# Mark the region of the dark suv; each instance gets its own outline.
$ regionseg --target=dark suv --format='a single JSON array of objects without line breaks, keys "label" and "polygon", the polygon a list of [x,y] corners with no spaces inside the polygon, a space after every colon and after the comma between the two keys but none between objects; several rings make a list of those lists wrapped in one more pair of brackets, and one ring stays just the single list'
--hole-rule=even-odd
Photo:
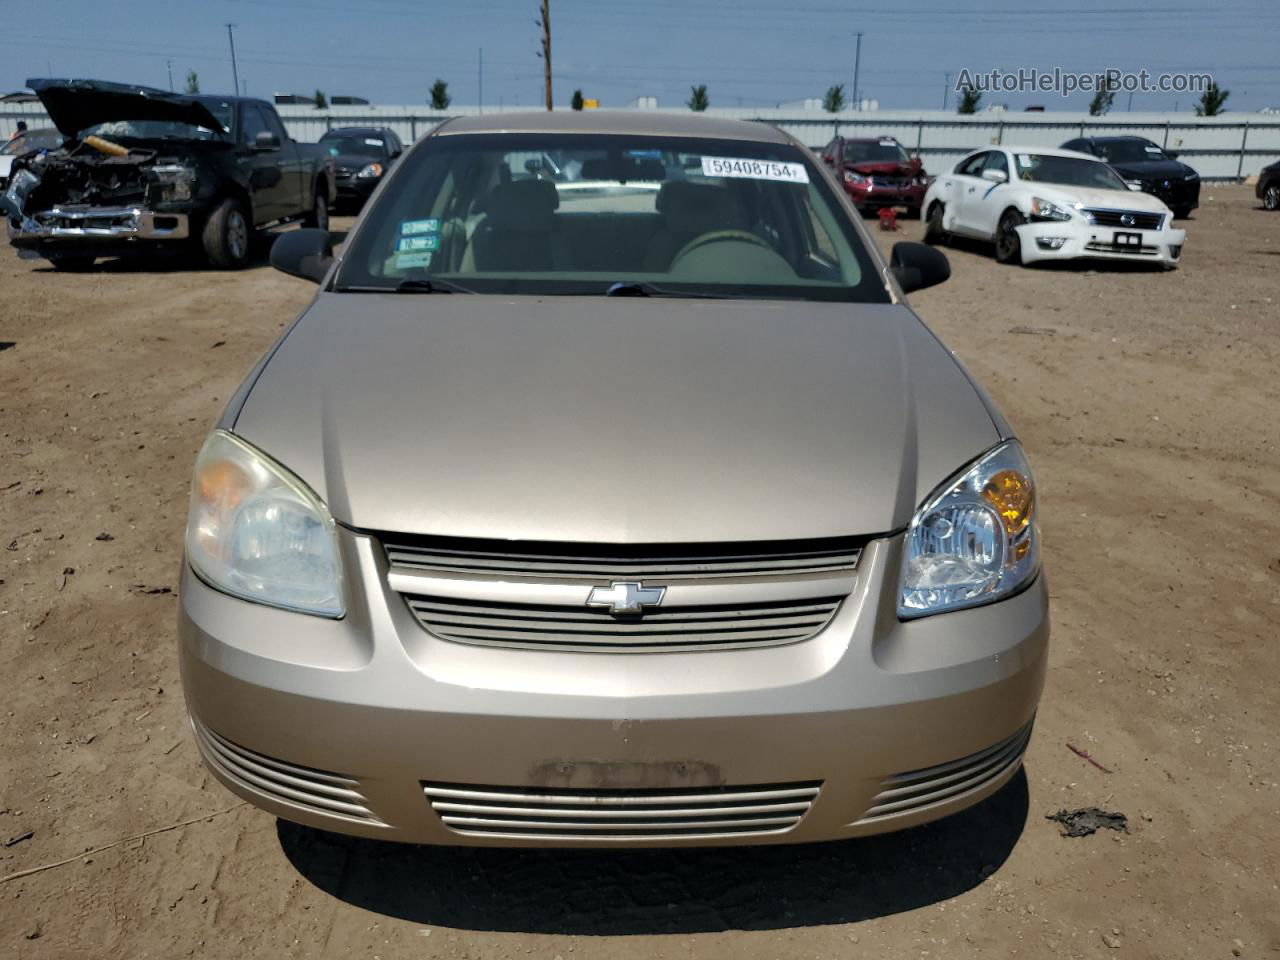
[{"label": "dark suv", "polygon": [[361,207],[405,148],[399,138],[390,128],[358,127],[332,128],[321,137],[319,144],[330,156],[334,165],[338,199],[339,203],[357,210]]},{"label": "dark suv", "polygon": [[902,145],[893,137],[858,138],[854,139],[835,137],[821,151],[822,160],[831,167],[855,205],[864,216],[884,207],[905,207],[909,218],[918,218],[929,181],[918,156],[910,156]]},{"label": "dark suv", "polygon": [[1177,154],[1166,150],[1145,138],[1134,136],[1078,138],[1063,143],[1062,148],[1090,154],[1104,160],[1129,183],[1138,183],[1143,191],[1158,197],[1173,211],[1175,218],[1184,219],[1198,206],[1200,183],[1199,174],[1188,165],[1177,161]]}]

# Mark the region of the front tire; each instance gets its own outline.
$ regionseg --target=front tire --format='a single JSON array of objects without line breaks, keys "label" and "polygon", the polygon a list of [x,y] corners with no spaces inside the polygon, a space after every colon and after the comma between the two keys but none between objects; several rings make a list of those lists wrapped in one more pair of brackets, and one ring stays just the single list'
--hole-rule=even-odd
[{"label": "front tire", "polygon": [[1001,216],[995,236],[996,258],[1000,263],[1009,264],[1021,264],[1021,242],[1015,228],[1027,222],[1017,210],[1009,209]]},{"label": "front tire", "polygon": [[1175,220],[1184,220],[1190,217],[1192,210],[1190,207],[1178,207],[1173,209],[1173,215]]},{"label": "front tire", "polygon": [[303,226],[328,231],[329,227],[329,211],[327,199],[322,193],[317,193],[313,199],[313,206],[303,219]]},{"label": "front tire", "polygon": [[1280,182],[1272,183],[1264,190],[1262,200],[1264,209],[1271,211],[1275,211],[1280,210]]},{"label": "front tire", "polygon": [[215,268],[228,270],[241,269],[248,265],[250,258],[250,246],[253,232],[244,206],[238,199],[228,198],[221,202],[206,221],[202,234],[202,246],[209,261]]},{"label": "front tire", "polygon": [[923,239],[926,244],[937,245],[946,243],[948,238],[943,225],[944,205],[936,202],[929,209]]}]

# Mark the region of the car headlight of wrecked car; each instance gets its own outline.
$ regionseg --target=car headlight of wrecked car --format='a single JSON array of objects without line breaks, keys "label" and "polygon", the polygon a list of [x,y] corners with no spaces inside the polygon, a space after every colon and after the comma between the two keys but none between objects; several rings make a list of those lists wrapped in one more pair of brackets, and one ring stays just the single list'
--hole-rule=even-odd
[{"label": "car headlight of wrecked car", "polygon": [[157,164],[148,170],[158,187],[156,202],[166,203],[186,201],[191,199],[194,184],[196,180],[196,172],[193,168],[180,164]]},{"label": "car headlight of wrecked car", "polygon": [[380,177],[383,172],[383,164],[376,162],[365,165],[356,174],[356,178],[373,178]]},{"label": "car headlight of wrecked car", "polygon": [[335,525],[327,508],[298,478],[241,439],[217,429],[208,438],[197,458],[186,535],[187,556],[195,573],[214,588],[251,601],[317,615],[336,618],[345,615],[341,563]]},{"label": "car headlight of wrecked car", "polygon": [[1032,197],[1030,208],[1032,218],[1040,220],[1065,221],[1070,220],[1072,215],[1070,210],[1063,206],[1039,197]]},{"label": "car headlight of wrecked car", "polygon": [[1038,574],[1040,563],[1034,480],[1019,443],[1009,440],[980,458],[929,496],[913,517],[906,538],[898,612],[903,620],[988,603],[1019,591]]},{"label": "car headlight of wrecked car", "polygon": [[847,183],[854,184],[860,184],[868,182],[870,178],[852,171],[844,171],[844,179]]}]

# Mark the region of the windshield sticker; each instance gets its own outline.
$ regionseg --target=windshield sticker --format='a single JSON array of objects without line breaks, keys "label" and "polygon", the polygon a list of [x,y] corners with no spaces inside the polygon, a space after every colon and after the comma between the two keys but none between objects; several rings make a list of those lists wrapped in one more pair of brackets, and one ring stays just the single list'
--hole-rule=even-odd
[{"label": "windshield sticker", "polygon": [[887,139],[883,139],[879,141],[879,145],[885,147],[893,147],[897,146],[897,142],[893,140]]},{"label": "windshield sticker", "polygon": [[400,235],[407,236],[425,234],[434,234],[439,232],[440,226],[440,222],[437,217],[428,219],[402,222],[400,226]]},{"label": "windshield sticker", "polygon": [[401,237],[398,241],[395,250],[399,253],[423,251],[436,251],[439,247],[439,235],[432,234],[424,236]]},{"label": "windshield sticker", "polygon": [[1163,151],[1158,147],[1152,146],[1147,146],[1144,148],[1147,153],[1155,154],[1159,154]]},{"label": "windshield sticker", "polygon": [[703,176],[711,177],[740,178],[777,181],[802,184],[810,183],[804,164],[734,158],[703,156],[701,160]]},{"label": "windshield sticker", "polygon": [[1025,169],[1028,169],[1032,167],[1032,159],[1030,155],[1024,154],[1017,154],[1018,167]]},{"label": "windshield sticker", "polygon": [[433,254],[429,252],[415,252],[413,253],[402,253],[397,255],[395,259],[395,265],[396,269],[426,268],[430,266],[433,258]]},{"label": "windshield sticker", "polygon": [[382,142],[380,139],[372,138],[364,138],[364,145],[377,146],[382,146]]}]

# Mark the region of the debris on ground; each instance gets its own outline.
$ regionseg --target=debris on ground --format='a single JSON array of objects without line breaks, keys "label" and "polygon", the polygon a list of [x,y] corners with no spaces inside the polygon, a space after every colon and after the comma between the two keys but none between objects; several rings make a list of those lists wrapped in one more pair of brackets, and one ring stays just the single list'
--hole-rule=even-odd
[{"label": "debris on ground", "polygon": [[95,540],[105,542],[115,540],[114,536],[105,532],[103,532],[98,534],[95,538]]},{"label": "debris on ground", "polygon": [[1091,835],[1101,828],[1127,833],[1127,816],[1122,813],[1105,811],[1096,807],[1086,807],[1073,810],[1063,809],[1054,814],[1046,815],[1046,819],[1060,823],[1063,837],[1082,837]]},{"label": "debris on ground", "polygon": [[10,838],[4,842],[5,848],[12,847],[33,837],[34,833],[31,829]]},{"label": "debris on ground", "polygon": [[130,592],[146,595],[167,595],[173,592],[172,588],[168,586],[158,586],[150,587],[143,584],[135,584],[130,587]]},{"label": "debris on ground", "polygon": [[1019,325],[1009,328],[1009,333],[1016,334],[1051,336],[1055,336],[1057,332],[1056,328],[1043,326]]},{"label": "debris on ground", "polygon": [[1065,745],[1068,749],[1104,773],[1111,774],[1113,771],[1104,766],[1091,756],[1088,751],[1082,749],[1077,747],[1068,741]]}]

